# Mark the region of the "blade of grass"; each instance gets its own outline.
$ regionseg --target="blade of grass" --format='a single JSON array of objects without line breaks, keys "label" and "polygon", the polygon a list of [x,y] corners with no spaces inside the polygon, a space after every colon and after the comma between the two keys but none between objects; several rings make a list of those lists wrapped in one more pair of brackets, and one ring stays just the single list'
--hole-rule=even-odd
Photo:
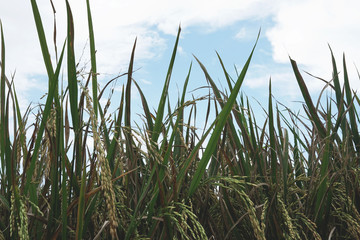
[{"label": "blade of grass", "polygon": [[86,1],[87,7],[88,23],[89,33],[90,49],[91,65],[92,85],[92,95],[94,110],[96,117],[98,116],[98,110],[97,112],[98,106],[97,83],[97,72],[96,59],[95,40],[91,13],[90,4],[89,0]]},{"label": "blade of grass", "polygon": [[328,45],[329,49],[330,49],[332,61],[333,71],[333,76],[334,88],[336,96],[336,101],[339,109],[339,104],[342,98],[341,95],[341,90],[339,78],[338,72],[334,55],[333,56],[333,52],[330,46],[331,45]]},{"label": "blade of grass", "polygon": [[121,133],[120,127],[121,127],[122,116],[124,104],[124,93],[125,95],[124,89],[124,85],[122,88],[122,91],[120,103],[118,112],[117,119],[114,120],[115,124],[114,128],[115,130],[115,132],[107,153],[107,159],[109,162],[110,168],[113,172],[114,171],[115,165],[115,161],[114,163],[117,143],[120,139]]},{"label": "blade of grass", "polygon": [[[164,111],[170,80],[173,67],[177,50],[181,29],[180,27],[179,27],[177,36],[167,73],[163,89],[160,99],[154,125],[153,130],[150,134],[151,134],[151,144],[153,145],[159,138],[163,123],[163,119]],[[146,181],[145,187],[143,188],[138,201],[136,205],[135,210],[132,216],[131,222],[128,229],[126,233],[125,239],[129,239],[135,230],[137,223],[137,217],[138,211],[149,189],[152,179],[155,174],[157,164],[156,160],[153,166],[149,177]],[[158,192],[155,191],[154,196],[157,196]],[[158,146],[152,146],[156,148]]]},{"label": "blade of grass", "polygon": [[147,120],[147,128],[151,131],[153,131],[153,123],[152,118],[148,105],[147,101],[140,87],[136,81],[134,80],[133,79],[135,86],[136,86],[141,98],[143,108],[146,120]]},{"label": "blade of grass", "polygon": [[74,131],[76,133],[78,132],[80,127],[79,124],[78,98],[78,90],[76,74],[76,68],[74,48],[74,27],[73,18],[70,6],[67,0],[66,0],[68,23],[68,28],[67,37],[68,41],[67,48],[67,57],[68,82],[68,86],[70,102],[70,107],[73,125]]},{"label": "blade of grass", "polygon": [[190,78],[190,75],[192,67],[192,63],[191,62],[188,73],[186,77],[180,102],[179,101],[178,117],[179,119],[178,128],[174,128],[174,131],[176,131],[175,140],[174,153],[173,151],[175,161],[179,161],[182,156],[183,151],[182,140],[184,120],[184,108],[185,96],[187,88],[188,83]]},{"label": "blade of grass", "polygon": [[[242,116],[240,116],[240,111],[239,111],[237,102],[235,100],[233,113],[237,122],[240,127],[246,146],[249,150],[249,151],[253,152],[253,147],[252,147],[247,133],[246,128],[241,120]],[[215,83],[210,76],[207,71],[204,65],[194,56],[196,60],[197,60],[203,71],[205,75],[207,80],[210,84],[212,88],[217,100],[222,108],[224,107],[226,100],[227,99],[222,99],[221,94]],[[243,170],[243,174],[248,177],[250,172],[249,167],[246,163],[243,158],[240,158],[241,163],[241,167]],[[231,134],[230,137],[231,141],[236,145],[237,149],[241,149],[241,145],[239,137],[235,134]],[[218,56],[219,60],[222,66],[224,74],[226,78],[229,85],[230,90],[232,91],[232,87],[230,82],[229,75],[223,65],[222,60],[218,54]],[[236,132],[235,127],[233,122],[230,117],[228,123],[230,127],[230,132],[234,133]]]},{"label": "blade of grass", "polygon": [[[136,45],[137,39],[135,39],[131,55],[128,71],[128,76],[125,93],[125,117],[124,115],[125,121],[125,125],[124,132],[126,144],[126,155],[128,160],[127,164],[129,169],[135,169],[137,165],[136,158],[134,152],[135,148],[133,139],[132,135],[131,122],[131,89],[132,77],[134,61]],[[136,205],[138,200],[137,198],[137,194],[132,194],[136,191],[137,185],[137,180],[136,173],[132,173],[126,177],[127,182],[127,189],[131,194],[132,197],[129,199],[132,207]]]},{"label": "blade of grass", "polygon": [[353,137],[352,139],[355,145],[357,152],[360,152],[360,137],[356,121],[355,112],[355,108],[351,91],[349,81],[346,64],[345,57],[345,53],[343,56],[344,81],[344,83],[346,95],[347,104],[349,109],[349,117],[350,121],[351,131]]},{"label": "blade of grass", "polygon": [[[1,181],[4,188],[1,187],[2,193],[5,193],[5,198],[1,201],[5,203],[11,204],[11,208],[13,208],[11,201],[11,186],[15,186],[15,178],[14,174],[15,172],[14,159],[11,159],[11,150],[8,129],[8,117],[5,96],[5,83],[6,79],[5,72],[5,43],[2,23],[0,20],[1,40],[1,58],[0,63],[1,67],[0,78],[0,137],[0,148],[1,168],[2,170],[1,177],[3,180]],[[5,212],[5,217],[9,219],[11,211],[14,215],[14,210],[10,210]],[[15,199],[17,208],[19,207],[19,199],[18,195],[15,195]],[[10,231],[6,231],[5,234],[8,238],[10,235]]]},{"label": "blade of grass", "polygon": [[49,84],[48,89],[51,89],[51,80],[53,74],[54,76],[54,71],[52,65],[50,56],[47,43],[43,26],[41,18],[38,7],[36,1],[37,0],[31,0],[32,11],[33,13],[37,31],[40,44],[42,52],[44,63],[46,67],[47,72],[49,79]]},{"label": "blade of grass", "polygon": [[81,181],[80,194],[79,198],[78,209],[77,217],[76,232],[76,239],[83,239],[83,229],[84,225],[85,205],[85,196],[86,178],[86,162],[84,159],[83,164],[82,174]]},{"label": "blade of grass", "polygon": [[131,107],[131,88],[132,78],[134,59],[135,51],[137,39],[135,39],[130,60],[128,71],[128,76],[125,93],[125,127],[129,128],[127,130],[128,134],[127,134],[130,139],[131,136],[131,128],[130,130],[131,124],[131,111],[130,113]]},{"label": "blade of grass", "polygon": [[272,99],[271,84],[271,80],[270,78],[269,87],[269,98],[268,111],[269,125],[270,145],[270,157],[271,175],[272,183],[275,185],[277,182],[277,164],[276,145],[275,130],[274,125],[274,121],[272,103]]},{"label": "blade of grass", "polygon": [[[300,152],[298,144],[298,139],[297,135],[294,134],[294,144],[293,155],[295,171],[295,179],[299,179],[300,175],[304,173],[302,170],[303,170],[302,163],[300,155]],[[296,185],[301,189],[302,189],[302,181],[296,181]],[[296,131],[294,127],[292,131],[294,132]]]},{"label": "blade of grass", "polygon": [[[174,142],[179,135],[178,128],[179,130],[180,125],[183,121],[183,117],[184,103],[185,95],[189,80],[191,69],[191,65],[184,84],[180,106],[177,110],[177,117],[176,121],[174,125],[170,124],[173,129],[168,144],[163,160],[162,165],[159,172],[159,180],[158,182],[162,183],[164,180],[166,172],[165,173],[166,169],[165,166],[167,166],[172,154],[175,154],[175,150],[176,144],[174,148],[174,153],[172,153],[172,147]],[[157,186],[154,191],[157,192]],[[153,199],[157,200],[157,196]],[[171,112],[171,110],[168,111]]]},{"label": "blade of grass", "polygon": [[[0,103],[0,136],[1,142],[0,146],[1,156],[0,154],[1,160],[1,167],[2,171],[6,170],[5,166],[9,166],[10,165],[5,165],[5,145],[6,139],[5,118],[5,43],[3,31],[2,23],[0,20],[1,36],[1,65],[0,86],[0,98],[1,96]],[[1,173],[3,178],[4,176],[5,178],[5,173],[3,172]],[[11,186],[9,181],[8,186],[9,187]],[[10,192],[10,189],[8,189],[8,192]],[[10,178],[10,175],[7,176]]]},{"label": "blade of grass", "polygon": [[284,129],[284,139],[282,153],[282,157],[281,161],[283,176],[284,194],[284,203],[287,204],[288,188],[288,183],[289,165],[289,141],[287,129]]},{"label": "blade of grass", "polygon": [[252,57],[254,51],[257,44],[259,37],[260,31],[256,41],[256,42],[246,63],[241,72],[240,75],[235,84],[233,90],[230,95],[228,100],[219,114],[215,120],[216,126],[209,140],[208,144],[198,165],[198,167],[194,175],[189,189],[188,196],[191,197],[199,185],[202,178],[206,169],[206,167],[219,138],[222,130],[226,123],[231,112],[237,96],[244,79]]},{"label": "blade of grass", "polygon": [[259,146],[262,146],[262,145],[259,139],[256,120],[255,117],[253,121],[252,116],[252,109],[250,108],[250,104],[247,98],[247,108],[249,112],[248,114],[248,118],[250,133],[251,140],[252,142],[252,146],[254,146],[254,153],[253,158],[255,159],[253,163],[255,165],[256,163],[259,170],[258,171],[260,177],[264,177],[265,175],[265,170],[263,162],[260,157],[260,155],[261,147],[259,149]]},{"label": "blade of grass", "polygon": [[[80,112],[78,106],[78,86],[76,72],[76,68],[74,46],[74,24],[72,12],[69,4],[68,0],[66,0],[67,16],[67,64],[68,86],[71,117],[73,125],[74,137],[74,157],[72,161],[72,166],[75,166],[75,175],[76,179],[81,179],[82,158],[81,156],[83,153],[81,149],[81,139],[80,116]],[[83,101],[80,101],[79,105],[83,105],[80,103]],[[78,193],[76,191],[76,196]]]},{"label": "blade of grass", "polygon": [[[64,147],[66,127],[64,124],[63,113],[64,106],[62,101],[61,105],[60,110],[61,115],[60,126],[64,126],[60,131],[60,143],[61,165],[61,172],[62,176],[61,189],[61,217],[62,227],[61,234],[62,240],[64,240],[68,239],[67,226],[67,218],[68,196],[67,184],[66,163],[66,151]],[[65,106],[67,105],[66,103]]]},{"label": "blade of grass", "polygon": [[316,195],[316,199],[314,212],[315,214],[315,218],[317,225],[323,224],[325,220],[323,214],[323,212],[326,207],[325,205],[324,207],[325,202],[325,198],[328,186],[328,177],[329,171],[328,173],[329,168],[331,153],[331,139],[330,132],[332,127],[331,118],[331,104],[328,104],[327,115],[327,137],[325,140],[325,146],[323,154],[321,161],[320,172],[320,183],[319,188]]},{"label": "blade of grass", "polygon": [[231,80],[229,75],[221,58],[218,52],[216,51],[217,56],[223,70],[223,72],[227,81],[230,92],[231,92],[233,88]]},{"label": "blade of grass", "polygon": [[[333,54],[333,52],[329,44],[329,47],[331,54],[333,69],[333,76],[334,88],[336,96],[336,102],[338,109],[338,114],[339,116],[343,116],[344,112],[344,100],[340,85],[339,76],[336,64],[335,58]],[[346,131],[346,123],[345,121],[341,121],[341,128],[343,133],[347,132]]]},{"label": "blade of grass", "polygon": [[22,118],[20,110],[20,107],[15,89],[15,87],[13,84],[13,96],[15,104],[15,110],[19,127],[20,139],[21,144],[23,153],[23,159],[26,159],[28,155],[28,152],[26,146],[26,136],[25,132],[26,132],[25,128],[26,124],[26,118],[30,105],[27,109],[24,115],[24,119]]},{"label": "blade of grass", "polygon": [[315,125],[318,131],[321,138],[325,138],[326,136],[326,131],[324,127],[317,114],[317,112],[311,99],[311,97],[309,93],[305,83],[301,75],[297,66],[296,61],[295,61],[290,58],[291,64],[296,78],[301,91],[306,104],[309,110],[311,118],[311,120]]},{"label": "blade of grass", "polygon": [[[37,134],[34,148],[29,167],[26,171],[26,175],[25,174],[23,175],[22,184],[25,184],[24,192],[26,195],[30,187],[31,188],[30,199],[33,203],[37,203],[36,188],[35,183],[31,182],[31,179],[35,168],[35,164],[37,157],[38,159],[38,154],[40,146],[42,140],[42,136],[45,128],[45,125],[49,116],[52,105],[55,91],[56,93],[57,84],[63,58],[65,48],[65,44],[64,44],[56,71],[53,77],[50,81],[54,83],[48,94],[46,101],[45,107],[43,111],[41,122]],[[25,175],[28,180],[30,181],[25,181]]]},{"label": "blade of grass", "polygon": [[168,69],[163,89],[160,99],[157,111],[156,119],[155,120],[154,129],[151,137],[153,142],[157,142],[158,139],[160,134],[163,122],[163,118],[165,106],[166,98],[168,91],[171,76],[175,60],[178,45],[181,29],[180,25],[179,27],[175,44],[173,50],[172,55]]}]

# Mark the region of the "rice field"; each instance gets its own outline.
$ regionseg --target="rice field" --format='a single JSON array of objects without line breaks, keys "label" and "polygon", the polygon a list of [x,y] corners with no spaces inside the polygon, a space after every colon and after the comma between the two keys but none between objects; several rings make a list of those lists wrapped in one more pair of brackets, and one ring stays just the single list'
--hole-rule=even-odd
[{"label": "rice field", "polygon": [[[5,34],[1,25],[0,155],[0,239],[236,239],[360,239],[360,172],[359,95],[350,87],[345,56],[339,66],[332,53],[333,80],[324,82],[323,92],[313,100],[295,60],[289,59],[294,74],[293,81],[297,82],[303,98],[303,116],[285,107],[286,111],[282,111],[272,95],[271,80],[268,87],[268,101],[265,107],[266,120],[260,123],[254,114],[247,98],[240,93],[257,44],[256,40],[243,67],[237,76],[231,77],[219,54],[219,64],[223,70],[226,89],[220,89],[199,59],[194,60],[202,70],[212,94],[200,98],[207,102],[204,131],[196,131],[196,109],[199,99],[194,99],[187,95],[192,65],[186,75],[178,102],[171,106],[168,93],[181,31],[179,28],[156,110],[152,109],[133,75],[134,57],[136,53],[136,40],[129,61],[128,70],[122,75],[126,79],[119,102],[109,100],[105,105],[100,104],[104,92],[109,85],[99,86],[97,79],[96,47],[89,0],[87,0],[88,26],[91,69],[87,69],[85,81],[80,81],[74,47],[74,25],[70,6],[67,1],[67,36],[56,63],[52,62],[36,0],[30,0],[48,79],[48,87],[45,104],[21,113],[15,88],[16,80],[6,75]],[[143,122],[132,125],[131,89],[134,85],[141,96]],[[66,78],[68,85],[61,88],[59,78]],[[117,111],[111,116],[108,109],[111,104]],[[30,115],[36,115],[35,121],[29,121]],[[62,68],[66,68],[66,76],[61,75]],[[214,119],[210,115],[210,110],[216,113]],[[329,90],[333,95],[322,95]]]}]

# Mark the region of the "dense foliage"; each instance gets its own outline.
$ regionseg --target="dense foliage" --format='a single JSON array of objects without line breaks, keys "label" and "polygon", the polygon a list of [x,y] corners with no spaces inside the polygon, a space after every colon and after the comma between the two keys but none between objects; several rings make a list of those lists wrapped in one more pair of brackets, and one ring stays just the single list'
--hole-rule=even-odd
[{"label": "dense foliage", "polygon": [[[270,82],[266,121],[259,127],[248,100],[239,93],[256,45],[237,78],[232,79],[218,55],[228,90],[219,89],[201,62],[196,59],[205,75],[211,94],[202,98],[208,100],[208,109],[203,133],[196,128],[196,110],[199,99],[187,99],[187,86],[190,79],[191,65],[176,106],[169,106],[168,90],[180,35],[180,28],[175,44],[157,110],[151,112],[146,98],[133,76],[135,42],[127,72],[122,76],[128,79],[123,88],[120,102],[109,101],[104,107],[99,102],[107,86],[100,89],[97,82],[95,44],[89,0],[87,2],[91,65],[86,81],[80,81],[74,50],[74,28],[71,10],[67,1],[68,36],[55,67],[50,56],[36,1],[31,0],[32,7],[48,77],[48,89],[45,105],[39,107],[37,112],[29,110],[21,114],[14,85],[15,79],[9,79],[5,74],[5,44],[3,30],[1,26],[0,155],[0,239],[186,239],[360,239],[360,137],[358,128],[360,121],[358,114],[360,99],[350,87],[345,60],[343,60],[343,82],[340,78],[333,56],[333,80],[325,83],[324,90],[334,92],[335,99],[328,97],[314,104],[295,61],[289,59],[304,100],[304,117],[288,108],[282,112],[273,101]],[[143,121],[135,129],[131,124],[131,90],[133,85],[139,90],[143,107]],[[60,71],[64,64],[67,70],[67,87],[62,90],[59,83]],[[109,104],[118,106],[115,115],[108,112]],[[30,114],[36,114],[35,122],[28,122]],[[216,119],[210,119],[210,109],[216,113]],[[62,58],[67,51],[67,62]],[[10,120],[14,128],[10,128]]]}]

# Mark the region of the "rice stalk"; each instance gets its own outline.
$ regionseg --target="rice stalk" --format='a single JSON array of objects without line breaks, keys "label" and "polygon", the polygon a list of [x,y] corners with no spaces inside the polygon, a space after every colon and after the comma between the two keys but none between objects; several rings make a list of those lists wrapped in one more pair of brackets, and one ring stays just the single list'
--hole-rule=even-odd
[{"label": "rice stalk", "polygon": [[[359,128],[360,119],[358,113],[360,101],[358,94],[351,89],[346,62],[343,56],[343,84],[331,49],[331,56],[333,75],[330,81],[315,77],[326,83],[317,100],[312,98],[295,61],[289,60],[304,101],[302,110],[293,110],[276,101],[270,80],[267,107],[263,108],[267,118],[260,123],[248,98],[240,90],[253,55],[256,43],[241,72],[233,79],[220,56],[216,53],[227,87],[221,90],[202,63],[195,57],[203,73],[208,93],[202,96],[188,96],[192,64],[184,75],[185,80],[181,94],[173,106],[169,95],[180,33],[179,29],[167,71],[159,102],[154,104],[148,101],[134,71],[136,43],[140,38],[135,41],[127,71],[108,81],[100,91],[97,76],[95,36],[89,0],[86,7],[90,45],[91,68],[81,68],[76,63],[74,21],[70,4],[66,0],[67,38],[57,64],[53,66],[36,0],[30,0],[48,79],[48,87],[44,105],[29,107],[23,115],[16,96],[14,75],[9,81],[5,74],[5,41],[1,21],[0,160],[0,239],[98,239],[102,238],[125,239],[333,239],[360,239]],[[133,123],[132,83],[139,92],[143,109],[142,122]],[[107,87],[121,77],[126,77],[118,104],[111,97],[115,90]],[[199,126],[199,110],[206,103],[205,126]],[[101,96],[109,91],[109,99],[102,105]],[[61,66],[66,46],[68,64]],[[37,111],[35,122],[28,122],[29,115]],[[62,77],[69,83],[63,90],[59,81]],[[87,144],[90,135],[94,143],[94,149]],[[62,67],[67,68],[67,76],[60,75]],[[79,83],[78,77],[83,77],[87,84]],[[116,108],[115,113],[110,110],[114,103]],[[14,132],[9,128],[13,120]]]}]

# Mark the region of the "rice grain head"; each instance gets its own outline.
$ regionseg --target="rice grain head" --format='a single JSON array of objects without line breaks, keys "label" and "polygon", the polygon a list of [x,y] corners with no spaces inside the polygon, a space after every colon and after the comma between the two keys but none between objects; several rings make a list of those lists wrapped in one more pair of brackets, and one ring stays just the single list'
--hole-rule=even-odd
[{"label": "rice grain head", "polygon": [[104,151],[104,147],[101,141],[99,133],[97,127],[97,123],[94,110],[92,105],[92,101],[87,88],[83,87],[82,88],[86,98],[86,107],[89,112],[94,142],[94,148],[98,153],[97,157],[99,161],[100,173],[100,178],[101,184],[105,199],[106,205],[108,212],[108,216],[110,223],[110,232],[112,239],[118,239],[116,231],[117,226],[118,226],[117,222],[116,211],[116,201],[112,183],[112,176],[109,165],[108,161],[106,160],[106,156]]}]

